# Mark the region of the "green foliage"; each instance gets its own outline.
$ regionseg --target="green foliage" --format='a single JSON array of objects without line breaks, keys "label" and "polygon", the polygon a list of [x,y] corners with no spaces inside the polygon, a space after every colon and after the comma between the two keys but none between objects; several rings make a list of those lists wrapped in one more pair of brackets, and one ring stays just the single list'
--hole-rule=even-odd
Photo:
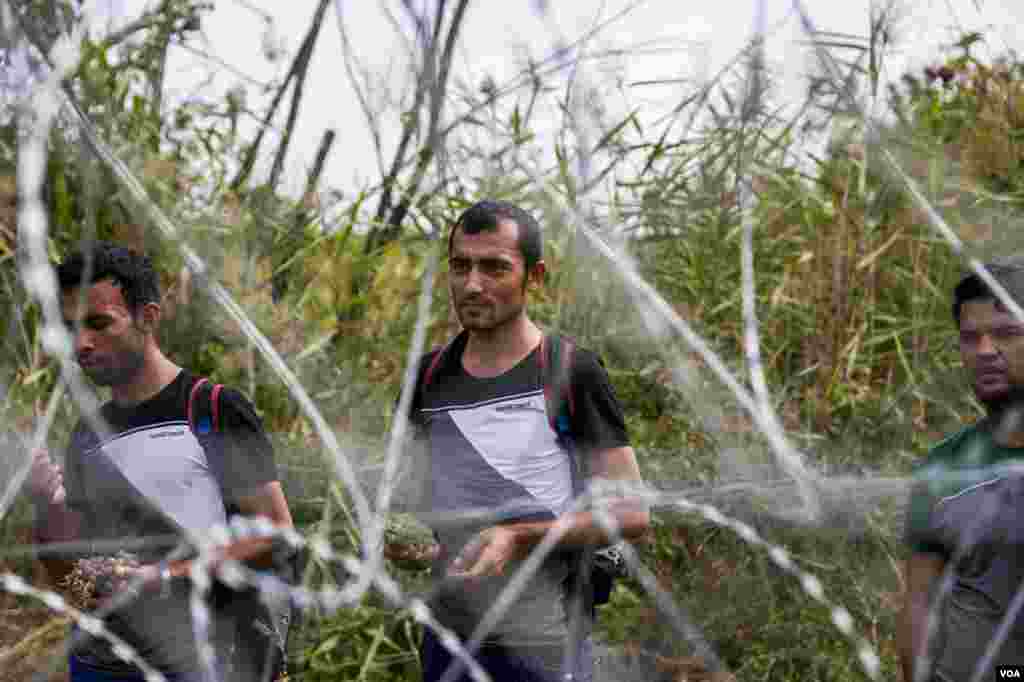
[{"label": "green foliage", "polygon": [[[270,187],[231,188],[229,181],[250,141],[239,139],[237,94],[209,105],[186,104],[171,113],[148,91],[154,56],[172,35],[189,40],[198,2],[169,2],[162,31],[145,31],[124,47],[88,40],[71,87],[145,184],[152,200],[182,226],[189,244],[294,371],[350,454],[364,463],[379,463],[413,334],[420,283],[431,248],[443,250],[442,229],[474,199],[487,196],[516,201],[543,219],[549,279],[529,303],[535,320],[571,334],[605,359],[647,480],[706,488],[754,471],[753,483],[777,475],[756,428],[693,352],[641,310],[616,271],[577,231],[564,206],[581,207],[602,185],[581,185],[567,123],[542,182],[520,170],[514,155],[533,153],[532,102],[491,109],[498,131],[484,152],[451,146],[467,177],[420,198],[395,239],[374,247],[363,222],[372,190],[354,195],[329,225],[309,200],[294,201]],[[855,124],[844,121],[813,169],[795,161],[794,127],[760,111],[748,121],[729,97],[705,127],[673,134],[644,131],[633,114],[606,127],[591,151],[610,180],[605,219],[589,221],[712,347],[737,376],[745,377],[741,283],[743,220],[736,185],[747,179],[756,197],[753,244],[761,356],[775,406],[788,434],[820,472],[902,476],[931,441],[978,410],[959,382],[948,295],[962,268],[958,259],[935,235]],[[188,274],[175,245],[157,239],[108,174],[82,152],[73,131],[56,129],[51,139],[46,194],[55,259],[89,234],[133,244],[155,256],[166,289],[161,344],[182,365],[249,392],[274,439],[294,518],[305,533],[325,533],[336,547],[355,553],[359,538],[337,506],[344,501],[311,424],[241,331]],[[860,680],[855,653],[793,579],[730,532],[673,512],[660,512],[643,556],[662,584],[692,615],[732,670],[743,680]],[[1010,238],[1024,192],[1020,145],[1024,106],[1020,63],[986,65],[971,56],[968,36],[959,55],[924,79],[910,77],[898,92],[900,123],[884,136],[973,252],[982,255],[1021,246]],[[860,529],[795,527],[754,509],[758,530],[823,579],[829,597],[852,611],[858,631],[881,649],[884,676],[894,676],[893,630],[900,581],[892,566],[900,553],[893,517],[874,512]],[[415,680],[417,629],[408,615],[370,598],[357,607],[304,619],[292,657],[302,679]],[[4,419],[28,431],[58,378],[41,349],[38,310],[25,304],[13,259],[15,233],[0,232],[0,310],[17,332],[1,351],[7,395]],[[672,658],[689,655],[636,582],[624,581],[601,613],[600,637],[617,645],[645,647]],[[429,344],[442,342],[453,330],[442,263],[428,322]],[[421,586],[425,573],[389,565],[407,586]],[[62,409],[52,440],[55,447],[76,415]],[[314,567],[310,586],[340,581],[324,567]],[[4,530],[9,538],[27,519],[22,505]],[[15,128],[0,129],[3,150],[14,148]],[[14,159],[3,157],[3,180],[13,177]],[[14,203],[13,181],[0,183],[0,192]],[[495,172],[472,176],[482,157]]]},{"label": "green foliage", "polygon": [[[798,581],[771,562],[764,551],[745,544],[732,533],[684,515],[660,513],[654,537],[643,557],[662,585],[690,617],[739,680],[846,680],[865,679],[857,666],[855,649],[833,626],[830,610],[814,602],[801,588]],[[799,567],[822,580],[826,599],[851,611],[857,633],[882,650],[884,680],[895,674],[891,634],[899,603],[892,554],[895,538],[871,534],[852,537],[847,530],[813,529],[754,523],[763,537],[786,548]],[[650,624],[665,621],[655,602],[633,583],[625,582],[618,587],[611,602],[599,611],[602,629],[612,641],[631,642],[668,659],[684,660],[694,653],[685,642]]]},{"label": "green foliage", "polygon": [[418,643],[420,634],[410,616],[383,607],[365,604],[341,611],[333,617],[316,618],[305,624],[304,632],[311,638],[299,643],[300,652],[293,663],[302,679],[314,682],[326,682],[341,679],[374,682],[415,679],[419,673]]}]

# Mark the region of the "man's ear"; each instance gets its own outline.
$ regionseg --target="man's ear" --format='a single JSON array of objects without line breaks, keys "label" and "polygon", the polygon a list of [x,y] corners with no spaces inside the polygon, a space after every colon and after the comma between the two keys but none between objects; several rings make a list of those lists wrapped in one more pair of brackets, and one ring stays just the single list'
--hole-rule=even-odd
[{"label": "man's ear", "polygon": [[144,331],[149,333],[156,334],[162,315],[162,309],[159,303],[153,302],[148,302],[143,305],[139,311],[137,318],[140,328]]}]

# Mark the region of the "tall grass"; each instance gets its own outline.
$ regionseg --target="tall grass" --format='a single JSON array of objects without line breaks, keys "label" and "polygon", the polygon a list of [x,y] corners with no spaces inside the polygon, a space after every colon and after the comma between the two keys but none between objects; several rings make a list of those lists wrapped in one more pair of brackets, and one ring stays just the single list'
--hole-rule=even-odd
[{"label": "tall grass", "polygon": [[[589,153],[610,168],[606,182],[580,188],[571,170],[577,153],[560,146],[542,179],[571,203],[589,195],[595,229],[618,243],[657,290],[744,376],[739,181],[748,176],[756,196],[754,254],[761,351],[772,400],[786,430],[822,475],[849,473],[874,477],[905,474],[930,442],[978,412],[959,379],[948,297],[962,267],[877,163],[877,143],[896,151],[975,254],[1001,253],[1024,245],[1016,224],[1021,199],[1022,66],[1014,61],[987,65],[972,59],[968,43],[937,75],[913,75],[894,91],[897,119],[882,140],[866,140],[856,121],[829,119],[834,131],[822,154],[811,158],[797,142],[804,119],[781,120],[767,104],[744,109],[735,85],[746,73],[736,70],[681,101],[676,123],[648,131],[632,120],[603,121]],[[333,219],[265,189],[247,194],[227,191],[222,163],[201,178],[201,153],[153,153],[153,112],[132,109],[104,50],[89,51],[80,86],[95,110],[108,105],[109,125],[151,186],[152,198],[184,224],[216,275],[286,358],[342,440],[367,464],[379,461],[415,320],[413,306],[427,249],[443,248],[432,239],[471,201],[485,195],[511,199],[534,211],[546,226],[550,281],[531,301],[532,315],[601,352],[620,397],[645,476],[656,485],[712,490],[726,483],[774,484],[779,475],[752,423],[675,337],[646,333],[643,315],[609,264],[577,238],[568,219],[522,169],[523,157],[552,157],[534,139],[518,103],[491,106],[493,149],[451,145],[467,176],[418,200],[402,239],[368,247],[365,203],[374,191],[357,194]],[[275,440],[291,506],[305,533],[324,533],[336,546],[357,551],[359,530],[341,523],[312,428],[234,326],[217,314],[172,250],[102,198],[115,194],[108,177],[74,151],[73,133],[54,135],[48,200],[54,217],[53,256],[90,232],[140,244],[157,256],[168,295],[162,342],[183,365],[249,391]],[[854,653],[787,575],[729,533],[683,514],[659,513],[644,555],[664,587],[689,608],[740,680],[860,679]],[[858,629],[880,648],[886,674],[894,674],[893,626],[900,584],[899,502],[828,517],[834,526],[796,527],[752,494],[733,508],[822,578],[829,593],[853,612]],[[311,679],[413,679],[417,632],[408,616],[370,598],[361,607],[328,617],[309,613],[293,642],[296,665]],[[0,230],[0,304],[12,326],[0,354],[6,391],[4,421],[26,431],[57,378],[39,343],[38,317],[17,285],[12,234]],[[624,580],[601,615],[599,636],[630,651],[651,653],[666,676],[701,667],[662,625],[639,584]],[[435,286],[430,342],[441,343],[454,329],[443,272]],[[29,509],[23,504],[3,521],[7,545],[24,543]],[[429,542],[421,527],[396,517],[389,538],[406,546]],[[238,152],[219,122],[205,131],[211,158]],[[425,573],[389,562],[388,568],[413,589],[424,585]],[[835,111],[821,90],[811,93],[802,111]],[[309,584],[335,582],[344,577],[313,565]],[[50,442],[57,449],[75,414],[68,407]],[[184,201],[176,192],[192,181],[213,189]],[[0,207],[15,204],[10,177],[0,180]],[[874,54],[879,36],[866,38],[862,54]],[[290,283],[282,297],[273,285],[282,276]],[[689,384],[678,382],[679,366],[690,372]],[[850,73],[865,72],[856,58]]]}]

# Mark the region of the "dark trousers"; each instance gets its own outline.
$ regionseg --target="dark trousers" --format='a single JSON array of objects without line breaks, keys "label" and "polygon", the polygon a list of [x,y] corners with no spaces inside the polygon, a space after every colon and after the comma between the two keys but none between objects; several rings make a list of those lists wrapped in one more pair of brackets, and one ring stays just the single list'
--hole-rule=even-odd
[{"label": "dark trousers", "polygon": [[[592,646],[589,637],[581,640],[575,653],[573,670],[564,671],[566,654],[564,647],[526,649],[505,647],[498,643],[485,643],[477,652],[470,652],[474,658],[488,673],[495,682],[591,682],[593,675]],[[441,682],[450,664],[458,660],[443,647],[432,630],[426,627],[420,651],[423,669],[423,682]],[[461,673],[450,682],[473,682],[471,677],[463,664]]]},{"label": "dark trousers", "polygon": [[291,611],[289,604],[279,603],[269,606],[261,601],[256,590],[229,593],[226,603],[221,604],[218,614],[220,621],[216,626],[218,643],[217,648],[225,660],[227,675],[225,682],[251,682],[276,681],[286,671],[286,643],[290,627]]},{"label": "dark trousers", "polygon": [[[69,659],[69,682],[145,682],[145,677],[141,674],[131,674],[127,676],[117,675],[93,669],[73,655]],[[165,673],[165,678],[170,682],[206,682],[202,673],[191,673],[173,674]]]}]

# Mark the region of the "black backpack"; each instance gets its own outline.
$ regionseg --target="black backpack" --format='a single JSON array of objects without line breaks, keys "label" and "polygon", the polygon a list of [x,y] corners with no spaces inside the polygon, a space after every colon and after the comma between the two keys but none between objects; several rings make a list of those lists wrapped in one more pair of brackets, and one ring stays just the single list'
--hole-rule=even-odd
[{"label": "black backpack", "polygon": [[[230,680],[279,680],[286,676],[288,635],[294,629],[296,613],[293,607],[282,618],[275,617],[261,600],[255,588],[248,588],[239,593],[215,581],[212,597],[215,608],[228,615],[229,631],[218,633],[222,646],[230,646],[229,670]],[[222,384],[213,384],[208,378],[197,378],[191,388],[186,412],[190,428],[208,456],[212,467],[217,468],[224,465],[221,435],[219,397],[223,388]],[[283,569],[291,575],[282,576],[290,583],[299,575],[293,556],[286,566],[279,566],[275,557],[275,570],[279,572]],[[240,511],[225,499],[225,510],[228,517]]]},{"label": "black backpack", "polygon": [[[585,484],[585,464],[580,457],[573,431],[573,424],[576,411],[572,385],[572,372],[576,348],[575,340],[559,334],[545,334],[542,339],[539,358],[542,384],[548,421],[560,444],[569,455],[574,495],[582,494]],[[597,550],[581,550],[572,562],[574,567],[566,586],[567,594],[581,596],[590,609],[608,602],[616,578],[624,575],[624,561],[620,550],[615,545]],[[414,400],[411,421],[415,428],[421,428],[423,423],[418,411],[423,396],[439,370],[448,359],[452,347],[464,343],[466,332],[462,332],[442,347],[427,354],[421,364],[420,377]]]}]

